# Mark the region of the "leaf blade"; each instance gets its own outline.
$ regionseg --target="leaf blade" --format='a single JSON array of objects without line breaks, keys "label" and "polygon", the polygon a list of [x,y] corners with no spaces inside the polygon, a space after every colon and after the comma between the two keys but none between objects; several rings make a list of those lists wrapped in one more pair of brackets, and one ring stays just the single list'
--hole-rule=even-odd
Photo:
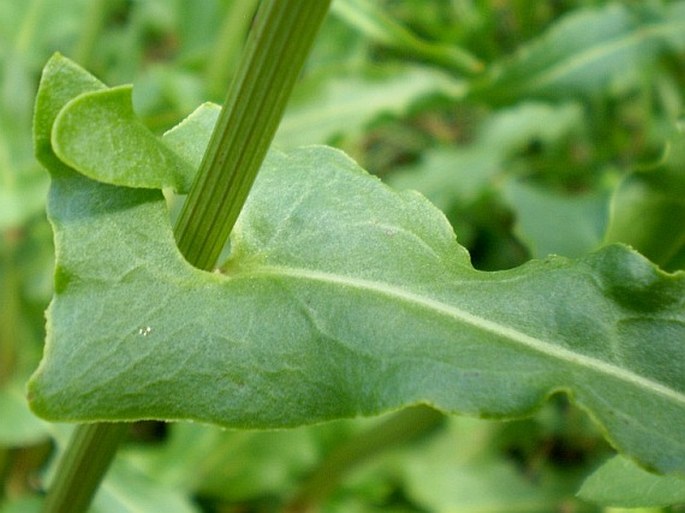
[{"label": "leaf blade", "polygon": [[[664,472],[685,472],[685,389],[682,354],[685,335],[685,273],[667,274],[630,249],[616,245],[575,261],[553,256],[509,271],[486,273],[474,270],[444,216],[419,194],[395,192],[366,173],[341,152],[320,146],[269,155],[234,232],[232,254],[221,275],[189,267],[177,250],[160,191],[106,185],[60,168],[53,171],[49,213],[55,229],[57,260],[55,296],[49,310],[46,355],[29,386],[33,409],[46,417],[61,420],[192,419],[238,427],[284,427],[342,417],[375,414],[410,404],[429,403],[445,411],[511,418],[530,413],[551,394],[566,391],[602,426],[613,444],[648,466]],[[198,141],[207,139],[203,122],[179,126]]]},{"label": "leaf blade", "polygon": [[[195,170],[165,145],[135,117],[132,104],[132,87],[127,85],[83,93],[72,99],[61,109],[55,120],[51,133],[51,146],[58,158],[68,166],[91,178],[110,184],[159,189],[172,186],[178,192],[183,193],[189,190]],[[99,147],[101,151],[91,151],[95,147]]]}]

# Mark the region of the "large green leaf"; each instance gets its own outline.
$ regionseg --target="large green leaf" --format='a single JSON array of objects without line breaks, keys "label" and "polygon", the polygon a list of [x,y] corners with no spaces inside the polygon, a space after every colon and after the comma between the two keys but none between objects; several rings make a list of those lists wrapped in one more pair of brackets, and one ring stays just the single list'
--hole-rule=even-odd
[{"label": "large green leaf", "polygon": [[[56,242],[55,294],[48,312],[46,354],[28,386],[32,408],[47,419],[67,421],[127,420],[144,418],[191,419],[239,427],[284,427],[342,417],[374,414],[410,404],[429,403],[445,411],[495,417],[520,416],[532,412],[552,393],[564,390],[600,424],[613,444],[644,464],[664,472],[685,472],[685,378],[683,353],[685,336],[685,273],[667,275],[634,251],[618,245],[575,261],[556,257],[531,262],[511,271],[487,273],[474,270],[444,216],[418,193],[397,193],[366,173],[342,153],[322,146],[269,154],[234,231],[231,256],[220,272],[203,272],[188,265],[177,251],[161,191],[108,185],[88,178],[40,153],[53,175],[48,207]],[[95,82],[84,73],[54,65],[44,75],[37,104],[53,115],[37,114],[36,137],[44,141],[61,109]],[[209,134],[195,129],[203,123],[185,123],[178,128],[201,146]],[[100,152],[101,166],[128,157],[125,150],[115,155]],[[88,116],[82,116],[83,130],[90,130]]]}]

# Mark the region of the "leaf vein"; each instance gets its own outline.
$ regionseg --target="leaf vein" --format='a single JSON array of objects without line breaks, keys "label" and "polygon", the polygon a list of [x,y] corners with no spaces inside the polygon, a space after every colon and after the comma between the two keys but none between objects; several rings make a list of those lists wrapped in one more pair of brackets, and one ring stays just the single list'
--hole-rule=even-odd
[{"label": "leaf vein", "polygon": [[408,303],[412,303],[498,336],[503,337],[537,352],[574,365],[590,369],[615,378],[639,388],[648,390],[685,407],[685,394],[631,371],[583,354],[577,353],[540,339],[518,330],[474,314],[449,304],[409,291],[398,286],[371,280],[357,278],[321,271],[280,266],[261,266],[247,272],[245,276],[276,276],[318,282],[364,290]]}]

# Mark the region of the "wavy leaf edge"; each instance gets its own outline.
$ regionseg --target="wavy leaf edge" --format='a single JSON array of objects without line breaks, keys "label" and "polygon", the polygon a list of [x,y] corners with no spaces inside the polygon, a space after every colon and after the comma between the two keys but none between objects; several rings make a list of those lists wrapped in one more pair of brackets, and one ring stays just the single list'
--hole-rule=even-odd
[{"label": "wavy leaf edge", "polygon": [[[270,265],[255,266],[240,264],[240,272],[233,274],[237,267],[233,265],[235,258],[225,268],[230,275],[225,276],[192,269],[191,273],[213,283],[230,283],[258,278],[287,277],[294,279],[316,281],[342,287],[370,291],[405,301],[459,320],[496,335],[503,335],[535,351],[587,367],[616,378],[650,390],[680,405],[685,411],[685,395],[662,384],[588,356],[546,343],[541,339],[431,298],[386,283],[346,276],[339,276],[329,272]],[[657,277],[662,285],[666,280],[673,285],[672,293],[676,295],[675,282],[683,282],[685,272],[666,273],[633,250],[621,245],[613,245],[576,262],[592,262],[618,255],[631,255],[626,261],[637,266],[632,269],[623,269],[629,277],[631,272],[638,273],[638,265],[644,276],[635,276],[636,281],[645,281],[648,273],[655,284]],[[607,437],[615,446],[620,447],[625,444],[616,440],[606,422],[590,407],[577,400],[573,387],[558,386],[537,394],[537,400],[529,401],[527,408],[521,409],[515,413],[509,412],[500,416],[510,418],[529,414],[553,394],[563,392],[567,394],[601,426]],[[53,350],[49,334],[44,360],[29,384],[29,389],[32,395],[32,406],[38,413],[54,420],[134,420],[125,416],[111,418],[89,418],[54,415],[39,397],[40,384],[46,361]],[[496,274],[500,276],[524,273],[536,266],[544,266],[554,263],[558,265],[567,264],[570,260],[557,257],[539,261],[532,261],[515,270],[495,273],[483,273],[472,268],[468,271],[480,276]],[[292,153],[325,152],[335,156],[333,160],[346,160],[365,180],[370,176],[340,151],[321,147],[307,147]],[[167,210],[161,193],[150,191],[141,191],[143,202],[154,204],[156,209]],[[69,280],[60,281],[60,267],[58,263],[56,274],[56,291],[50,311],[54,311],[55,305]],[[387,192],[402,198],[418,198],[423,207],[430,203],[415,193],[397,193],[374,179]],[[399,407],[422,403],[455,413],[448,407],[441,406],[439,401],[421,399],[394,406]],[[683,462],[673,461],[670,465],[661,465],[660,470],[685,472]],[[173,235],[167,216],[162,236],[168,244],[173,245]],[[213,419],[186,416],[172,417],[172,419],[209,421]],[[468,257],[464,249],[458,246],[463,251],[461,261],[462,270],[466,269]],[[630,456],[650,468],[658,466],[651,462]],[[176,249],[174,258],[190,267]],[[467,412],[489,417],[489,412],[486,407],[479,412]],[[63,179],[62,170],[53,176],[53,180]],[[51,218],[56,231],[61,229],[58,222]],[[287,154],[271,152],[272,159]],[[641,287],[649,289],[653,283],[641,283]],[[48,328],[55,322],[54,318],[48,320]],[[187,161],[194,160],[193,155],[188,155]],[[456,238],[452,232],[453,242],[456,247]],[[314,421],[328,420],[325,416]],[[187,126],[188,120],[179,126]],[[357,411],[366,414],[372,413],[367,411]],[[122,188],[123,182],[117,185]]]}]

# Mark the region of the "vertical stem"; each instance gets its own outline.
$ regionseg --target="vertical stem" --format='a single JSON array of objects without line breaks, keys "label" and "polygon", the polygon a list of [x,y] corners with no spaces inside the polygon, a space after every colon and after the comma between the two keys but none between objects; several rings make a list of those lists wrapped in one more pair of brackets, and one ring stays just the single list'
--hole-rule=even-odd
[{"label": "vertical stem", "polygon": [[260,7],[254,26],[246,45],[245,54],[233,81],[197,176],[179,217],[176,228],[178,247],[189,262],[202,269],[209,269],[214,265],[226,242],[268,149],[296,80],[300,73],[306,57],[330,4],[330,0],[265,0]]},{"label": "vertical stem", "polygon": [[[287,101],[317,32],[324,18],[331,0],[264,0],[259,10],[242,59],[198,173],[175,230],[181,250],[191,264],[207,269],[214,265],[240,211],[278,125]],[[101,424],[79,425],[60,463],[54,484],[50,490],[44,508],[45,513],[82,513],[87,509],[126,431],[127,424]]]},{"label": "vertical stem", "polygon": [[46,513],[81,513],[87,510],[102,478],[106,472],[128,428],[128,423],[98,423],[96,424],[84,424],[77,426],[71,438],[70,443],[60,462],[54,484],[50,489],[43,508]]}]

